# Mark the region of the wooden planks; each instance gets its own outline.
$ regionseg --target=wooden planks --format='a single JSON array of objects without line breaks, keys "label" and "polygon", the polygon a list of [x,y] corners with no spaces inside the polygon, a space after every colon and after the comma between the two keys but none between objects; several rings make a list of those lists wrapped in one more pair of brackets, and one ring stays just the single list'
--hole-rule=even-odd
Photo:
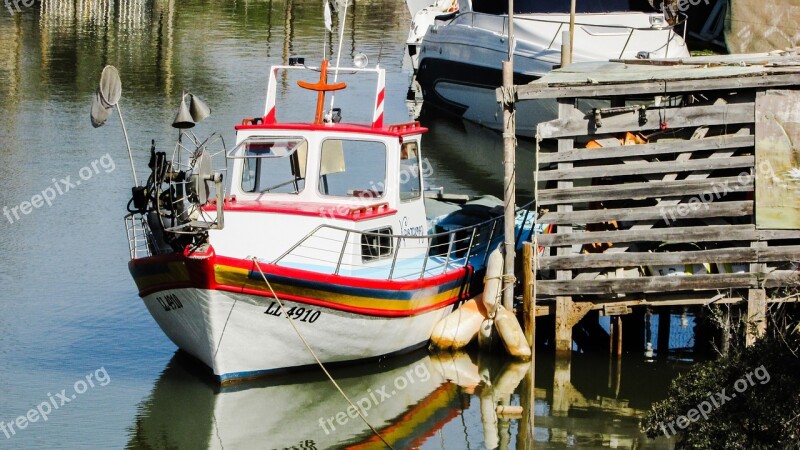
[{"label": "wooden planks", "polygon": [[715,125],[745,123],[752,123],[755,112],[755,106],[754,102],[719,105],[662,108],[646,109],[646,122],[640,121],[638,112],[624,113],[603,118],[601,127],[597,127],[593,116],[588,115],[581,118],[570,116],[539,124],[536,132],[541,139],[581,136],[591,136],[599,133],[606,134],[610,133],[639,132],[659,129],[663,123],[672,128],[694,127]]},{"label": "wooden planks", "polygon": [[710,225],[708,226],[660,228],[637,230],[626,230],[583,232],[574,232],[570,234],[547,234],[539,236],[537,242],[543,246],[566,246],[590,244],[597,242],[623,243],[638,242],[663,242],[667,243],[698,242],[758,241],[798,239],[798,233],[790,230],[756,230],[753,225]]},{"label": "wooden planks", "polygon": [[612,200],[622,200],[709,194],[719,197],[736,192],[751,192],[754,188],[754,183],[752,177],[747,178],[733,177],[721,177],[722,178],[696,180],[657,181],[611,185],[603,185],[562,189],[540,190],[537,201],[537,205],[565,204],[585,202],[598,202]]},{"label": "wooden planks", "polygon": [[635,156],[643,157],[691,152],[702,150],[716,150],[752,147],[755,143],[755,136],[736,136],[725,135],[694,140],[676,140],[646,144],[611,147],[604,148],[600,151],[593,149],[577,148],[571,150],[539,154],[538,161],[543,166],[552,163],[572,161],[587,161],[599,159],[620,158]]},{"label": "wooden planks", "polygon": [[643,162],[627,164],[622,166],[610,165],[574,168],[568,171],[544,171],[540,173],[539,180],[541,181],[617,177],[649,174],[668,173],[677,173],[701,170],[715,170],[735,168],[749,168],[753,166],[756,158],[752,155],[744,156],[712,159],[708,158],[684,161],[677,165],[675,161],[651,162]]},{"label": "wooden planks", "polygon": [[[542,295],[592,295],[618,293],[653,293],[683,291],[712,290],[741,288],[745,289],[761,287],[773,288],[800,283],[800,273],[793,271],[779,271],[768,274],[742,273],[738,274],[719,274],[684,276],[661,276],[641,278],[608,279],[596,280],[570,280],[566,281],[548,280],[538,280],[537,285],[538,293]],[[698,295],[695,291],[692,296]]]},{"label": "wooden planks", "polygon": [[758,234],[753,225],[739,225],[737,226],[705,226],[678,228],[665,228],[634,230],[624,230],[585,232],[573,233],[568,235],[554,234],[548,234],[537,237],[539,245],[548,246],[565,246],[589,244],[597,242],[623,243],[638,242],[713,242],[718,241],[723,232],[725,240],[734,241],[748,241],[758,239]]},{"label": "wooden planks", "polygon": [[800,229],[800,196],[797,191],[800,186],[800,179],[787,176],[792,171],[800,171],[800,114],[800,90],[777,90],[759,93],[756,102],[757,107],[755,126],[757,134],[756,143],[758,185],[757,197],[759,201],[756,208],[756,223],[758,228],[767,229]]},{"label": "wooden planks", "polygon": [[653,93],[668,94],[690,92],[694,93],[705,91],[725,89],[746,89],[790,86],[800,84],[800,72],[795,68],[783,72],[773,69],[770,74],[766,71],[742,75],[735,75],[699,81],[694,79],[673,79],[661,81],[597,84],[584,78],[584,83],[573,83],[566,85],[549,84],[546,79],[525,85],[516,86],[518,100],[554,98],[587,98],[626,95],[655,94]]},{"label": "wooden planks", "polygon": [[[661,207],[638,207],[607,209],[598,209],[582,211],[562,212],[544,212],[538,220],[539,223],[548,224],[581,224],[614,221],[632,221],[661,220],[669,217],[669,211]],[[681,219],[700,219],[714,217],[739,217],[753,215],[753,201],[742,201],[717,202],[701,205],[696,208],[689,206],[687,211],[681,215]]]},{"label": "wooden planks", "polygon": [[750,288],[758,285],[758,278],[756,274],[746,273],[742,274],[721,274],[682,276],[659,276],[639,278],[632,278],[560,281],[556,280],[539,280],[537,292],[542,295],[579,295],[596,294],[664,292],[701,289],[706,290],[737,288]]},{"label": "wooden planks", "polygon": [[[766,81],[765,86],[778,86],[786,82],[800,83],[800,66],[759,78],[746,74],[755,68],[742,68],[742,79],[711,77],[708,86],[687,90],[693,93],[715,87],[716,92],[693,104],[698,95],[684,97],[680,106],[639,108],[628,112],[621,108],[641,102],[641,97],[625,97],[633,91],[655,96],[676,91],[676,86],[691,86],[675,79],[655,90],[648,79],[635,83],[609,78],[609,86],[583,85],[578,77],[564,85],[547,87],[541,98],[559,98],[559,119],[538,125],[536,179],[537,223],[556,225],[549,234],[539,236],[537,243],[545,248],[538,260],[540,271],[536,286],[536,297],[555,298],[557,347],[568,350],[567,314],[570,306],[588,302],[595,305],[670,295],[670,304],[696,304],[723,294],[739,302],[751,290],[769,289],[800,281],[798,274],[774,269],[794,267],[789,262],[800,259],[800,231],[757,228],[754,213],[763,194],[755,195],[756,180],[763,181],[758,165],[761,141],[756,124],[756,104],[763,119],[775,117],[762,107],[764,87],[759,87],[754,80]],[[575,99],[564,95],[565,90],[574,94],[603,89],[604,99],[619,109],[605,109],[599,125],[593,113],[580,112],[574,107]],[[679,276],[652,276],[649,267],[674,267]],[[633,141],[627,133],[639,134],[651,142],[621,146],[621,141]],[[788,116],[792,132],[800,129],[800,122]],[[595,148],[580,148],[581,143],[592,141]],[[706,273],[705,265],[720,273]],[[653,90],[637,91],[647,85]]]},{"label": "wooden planks", "polygon": [[597,253],[551,256],[544,256],[539,259],[541,266],[552,269],[584,269],[608,267],[641,267],[661,265],[679,265],[711,263],[728,263],[790,261],[800,254],[800,245],[796,246],[774,247],[760,249],[748,247],[715,249],[694,251],[653,252]]}]

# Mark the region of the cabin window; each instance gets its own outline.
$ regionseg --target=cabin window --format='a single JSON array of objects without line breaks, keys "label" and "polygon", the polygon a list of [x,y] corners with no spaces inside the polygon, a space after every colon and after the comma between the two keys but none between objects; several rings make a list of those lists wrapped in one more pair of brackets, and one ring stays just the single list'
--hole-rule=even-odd
[{"label": "cabin window", "polygon": [[322,143],[319,185],[319,192],[323,195],[340,197],[379,198],[383,197],[386,185],[387,148],[382,142],[357,140],[337,139],[327,139]]},{"label": "cabin window", "polygon": [[392,231],[391,227],[386,227],[380,229],[368,231],[361,235],[361,244],[362,262],[368,262],[392,256],[393,252],[393,246]]},{"label": "cabin window", "polygon": [[229,153],[229,158],[244,158],[241,185],[243,191],[253,193],[270,193],[297,194],[301,192],[305,186],[305,178],[308,142],[301,138],[277,138],[256,137],[245,140]]},{"label": "cabin window", "polygon": [[399,180],[400,188],[400,197],[401,201],[409,201],[421,198],[422,190],[418,142],[412,141],[403,144],[401,148]]}]

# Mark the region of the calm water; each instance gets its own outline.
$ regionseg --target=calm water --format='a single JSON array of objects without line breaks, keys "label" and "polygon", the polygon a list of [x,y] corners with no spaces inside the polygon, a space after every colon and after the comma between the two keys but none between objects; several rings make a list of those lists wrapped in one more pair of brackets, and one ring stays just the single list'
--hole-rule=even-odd
[{"label": "calm water", "polygon": [[[0,10],[0,207],[6,207],[0,220],[0,280],[4,289],[0,313],[0,448],[275,448],[380,447],[362,423],[352,418],[336,422],[347,406],[317,372],[221,389],[207,383],[194,366],[174,356],[176,351],[146,312],[127,270],[128,253],[122,221],[132,179],[117,117],[102,129],[91,129],[88,109],[102,66],[112,63],[120,69],[124,87],[121,103],[140,175],[145,170],[151,138],[162,151],[173,148],[176,132],[169,127],[182,90],[190,90],[211,104],[214,114],[195,130],[201,136],[219,130],[231,144],[234,125],[246,117],[262,115],[267,68],[296,54],[317,62],[324,47],[321,1],[156,1],[46,0],[15,15]],[[519,405],[519,368],[488,359],[430,357],[424,352],[336,372],[353,399],[364,399],[388,385],[395,394],[372,405],[368,417],[399,448],[482,449],[486,443],[515,449],[519,430],[518,420],[501,421],[496,430],[481,421],[481,399],[493,394]],[[677,369],[672,363],[648,362],[637,354],[610,365],[607,358],[574,356],[571,383],[553,382],[563,374],[547,356],[538,357],[534,392],[536,417],[533,434],[537,447],[669,448],[669,440],[649,441],[638,432],[638,416],[660,397]],[[434,170],[429,183],[450,192],[502,194],[502,144],[499,136],[466,123],[433,117],[424,124],[432,128],[422,144]],[[344,39],[344,60],[359,50],[387,69],[387,122],[408,121],[405,101],[410,75],[403,48],[409,18],[402,2],[356,0]],[[522,142],[519,157],[520,197],[531,196],[532,144]],[[310,107],[309,99],[282,99],[278,104],[290,112]],[[341,101],[345,116],[370,92],[354,89],[356,96]]]}]

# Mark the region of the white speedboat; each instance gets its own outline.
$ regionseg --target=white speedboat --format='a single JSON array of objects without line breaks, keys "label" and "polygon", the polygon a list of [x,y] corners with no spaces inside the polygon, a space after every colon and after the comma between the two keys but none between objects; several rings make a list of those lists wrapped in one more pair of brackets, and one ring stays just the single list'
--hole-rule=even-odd
[{"label": "white speedboat", "polygon": [[[431,23],[431,11],[437,9],[438,2],[418,12],[411,27],[411,32],[419,42],[418,48],[409,41],[409,51],[417,60],[416,80],[421,88],[426,107],[431,106],[446,110],[495,130],[503,130],[502,106],[497,102],[495,89],[501,86],[501,62],[508,59],[508,26],[507,3],[487,0],[458,0],[458,6],[450,16],[441,15],[425,30],[421,39],[419,35],[424,24]],[[631,9],[629,0],[578,1],[573,49],[573,62],[644,58],[676,58],[690,56],[686,44],[667,22],[663,13]],[[518,0],[515,4],[514,31],[514,84],[524,84],[537,79],[561,65],[562,33],[569,30],[569,1]],[[526,101],[517,103],[517,134],[534,137],[537,123],[556,118],[557,107],[555,101]]]}]

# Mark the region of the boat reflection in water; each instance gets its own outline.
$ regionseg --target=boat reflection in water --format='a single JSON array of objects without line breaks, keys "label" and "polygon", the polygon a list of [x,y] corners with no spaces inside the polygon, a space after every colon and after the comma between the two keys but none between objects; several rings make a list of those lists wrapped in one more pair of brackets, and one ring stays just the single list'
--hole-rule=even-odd
[{"label": "boat reflection in water", "polygon": [[[663,397],[670,380],[682,369],[673,361],[626,356],[611,363],[601,357],[576,354],[571,363],[543,354],[536,357],[535,389],[531,389],[530,364],[511,362],[487,354],[449,353],[428,354],[424,349],[403,356],[338,368],[330,371],[345,393],[361,409],[371,424],[394,449],[428,448],[433,449],[493,448],[505,449],[546,448],[673,448],[673,441],[664,437],[652,441],[639,431],[639,420],[653,402]],[[131,427],[128,448],[161,448],[326,449],[330,448],[371,449],[386,448],[318,369],[220,387],[197,361],[178,352],[168,364],[149,396],[140,406],[135,424]],[[535,416],[529,425],[530,411],[532,405]]]},{"label": "boat reflection in water", "polygon": [[[147,400],[142,404],[128,444],[129,448],[251,448],[273,449],[386,448],[342,397],[320,370],[313,370],[251,382],[220,387],[208,376],[199,376],[202,368],[179,352],[168,364]],[[458,415],[462,405],[458,386],[446,382],[425,351],[419,351],[384,362],[374,362],[339,368],[330,371],[341,388],[360,409],[369,421],[395,449],[416,448],[433,433]]]}]

